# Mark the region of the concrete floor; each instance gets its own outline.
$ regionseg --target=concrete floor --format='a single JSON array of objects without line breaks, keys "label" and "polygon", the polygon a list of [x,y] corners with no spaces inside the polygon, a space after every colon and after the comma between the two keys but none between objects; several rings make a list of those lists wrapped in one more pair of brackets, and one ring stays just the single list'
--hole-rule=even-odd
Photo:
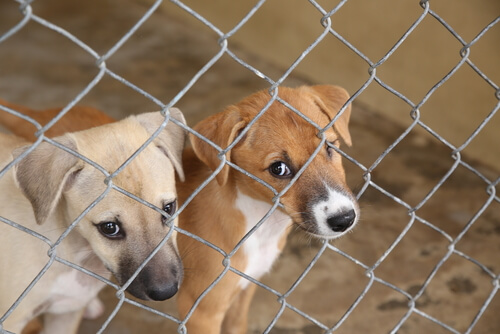
[{"label": "concrete floor", "polygon": [[[411,133],[388,154],[371,174],[372,185],[361,195],[362,219],[355,231],[332,244],[368,267],[376,266],[374,276],[414,296],[449,250],[450,242],[438,230],[456,238],[488,200],[487,183],[464,167],[458,167],[439,189],[415,214],[428,224],[411,220],[407,209],[386,194],[392,195],[415,207],[443,177],[454,163],[449,149],[429,135]],[[63,37],[35,23],[29,23],[24,29],[0,45],[0,98],[37,108],[60,106],[72,100],[98,72],[91,57]],[[388,333],[408,311],[408,300],[403,294],[375,280],[372,285],[362,266],[328,249],[286,301],[323,324],[333,327],[368,286],[368,292],[335,333]],[[108,68],[162,101],[167,103],[183,88],[202,66],[219,51],[214,34],[205,34],[163,13],[157,13],[106,62]],[[494,288],[491,277],[480,266],[454,253],[439,269],[416,303],[417,309],[462,333],[466,330]],[[34,13],[68,30],[102,55],[148,10],[143,4],[129,3],[125,6],[115,0],[71,3],[61,0],[33,2]],[[225,55],[201,78],[176,105],[184,112],[190,125],[255,91],[270,85]],[[352,114],[351,129],[354,146],[346,152],[365,167],[369,167],[406,130],[361,103],[355,102]],[[500,274],[500,204],[493,200],[456,245],[457,250],[478,261],[496,275]],[[106,75],[80,103],[97,107],[118,118],[131,114],[158,109],[151,101]],[[321,243],[295,231],[273,271],[262,280],[277,291],[286,292],[317,253]],[[130,305],[123,305],[104,333],[176,333],[177,324]],[[260,288],[251,308],[249,333],[262,333],[279,310],[277,297]],[[313,334],[325,332],[309,320],[287,308],[270,333]],[[500,333],[500,297],[496,294],[471,333]],[[397,333],[451,333],[427,318],[413,313]],[[266,62],[245,50],[234,47],[233,51],[271,78],[279,78],[285,70]],[[0,35],[21,18],[13,2],[1,1],[0,6]],[[364,186],[363,171],[354,163],[346,162],[348,182],[357,192]],[[499,177],[500,165],[493,169],[465,156],[464,160],[492,181]],[[107,318],[102,317],[96,320],[84,322],[79,334],[95,333]],[[102,292],[109,314],[118,302],[111,288]],[[398,244],[381,263],[377,263],[410,222],[411,227]],[[149,304],[162,311],[175,315],[174,301]],[[284,83],[291,86],[312,83],[293,74]],[[341,77],[333,83],[342,85]]]}]

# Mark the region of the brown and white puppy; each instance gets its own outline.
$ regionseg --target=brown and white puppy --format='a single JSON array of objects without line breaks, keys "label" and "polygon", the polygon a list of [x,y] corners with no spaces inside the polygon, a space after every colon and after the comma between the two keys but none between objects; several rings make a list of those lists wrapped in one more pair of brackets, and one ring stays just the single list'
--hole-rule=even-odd
[{"label": "brown and white puppy", "polygon": [[[176,209],[175,171],[183,179],[181,157],[185,135],[181,128],[170,121],[154,140],[111,180],[112,184],[146,201],[157,209],[149,207],[112,188],[101,201],[94,205],[55,249],[51,248],[68,226],[107,189],[106,177],[102,171],[71,154],[47,142],[42,142],[28,154],[31,144],[16,136],[0,134],[0,172],[16,157],[25,156],[0,177],[0,252],[0,329],[18,334],[30,319],[44,313],[44,333],[57,334],[76,333],[82,315],[90,317],[96,316],[103,310],[97,296],[104,283],[57,261],[51,262],[47,254],[63,259],[90,270],[106,278],[112,273],[121,285],[125,284],[141,264],[172,230],[173,222],[168,218]],[[110,174],[116,171],[161,125],[165,119],[158,111],[130,117],[118,122],[54,138],[57,142],[93,161]],[[144,300],[162,300],[172,297],[177,291],[182,278],[182,266],[174,232],[164,245],[146,265],[127,289],[133,295]],[[8,311],[25,289],[47,264],[49,268],[33,288],[12,311]],[[47,238],[43,241],[7,224],[6,219]],[[184,124],[184,118],[179,110],[171,109],[171,116]]]},{"label": "brown and white puppy", "polygon": [[[338,237],[351,230],[360,216],[357,201],[347,186],[340,154],[325,144],[311,163],[280,199],[281,207],[275,211],[251,234],[231,257],[226,257],[245,236],[271,209],[275,195],[268,187],[226,164],[211,182],[199,192],[180,215],[180,227],[204,239],[219,248],[222,253],[184,234],[178,234],[178,245],[185,269],[185,277],[177,298],[181,318],[188,316],[187,329],[192,334],[246,333],[248,310],[256,285],[231,271],[227,272],[201,300],[197,299],[224,270],[225,264],[257,280],[269,270],[284,246],[292,222],[314,236],[330,239]],[[317,129],[281,103],[275,101],[265,113],[253,124],[242,138],[225,156],[228,161],[259,178],[278,193],[284,189],[321,143]],[[229,146],[270,100],[270,94],[261,91],[197,124],[193,129],[223,149]],[[277,95],[322,128],[329,124],[350,96],[341,87],[325,85],[308,87],[304,86],[295,89],[280,87]],[[178,189],[181,203],[221,166],[218,150],[197,136],[189,135],[194,149],[186,149],[183,159],[187,182]],[[338,146],[341,140],[351,146],[348,124],[351,109],[349,105],[331,128],[325,132],[328,144]]]}]

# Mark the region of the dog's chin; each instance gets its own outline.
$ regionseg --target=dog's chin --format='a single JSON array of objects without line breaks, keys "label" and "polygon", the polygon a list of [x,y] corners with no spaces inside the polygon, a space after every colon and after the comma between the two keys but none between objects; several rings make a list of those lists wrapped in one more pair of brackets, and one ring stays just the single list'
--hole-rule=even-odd
[{"label": "dog's chin", "polygon": [[337,232],[332,232],[332,234],[322,234],[307,232],[311,235],[316,238],[330,240],[338,239],[339,238],[350,232],[350,230],[347,231],[339,233]]},{"label": "dog's chin", "polygon": [[315,224],[306,224],[302,222],[294,222],[295,224],[296,225],[308,234],[315,238],[321,239],[332,240],[339,238],[350,232],[353,228],[355,226],[352,226],[345,231],[341,232],[336,232],[326,228],[323,229],[323,231]]}]

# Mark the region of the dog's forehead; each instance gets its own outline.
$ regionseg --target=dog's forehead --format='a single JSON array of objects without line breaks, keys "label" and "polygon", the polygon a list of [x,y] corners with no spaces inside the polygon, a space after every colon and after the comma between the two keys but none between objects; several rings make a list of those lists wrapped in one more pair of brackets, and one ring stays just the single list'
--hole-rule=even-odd
[{"label": "dog's forehead", "polygon": [[171,192],[175,192],[175,173],[174,168],[166,155],[159,149],[153,145],[149,145],[117,175],[114,181],[117,185],[132,193],[149,201],[156,200],[157,195]]},{"label": "dog's forehead", "polygon": [[[128,119],[118,122],[91,129],[73,134],[79,153],[95,162],[110,172],[114,171],[118,168],[144,144],[148,140],[150,135],[147,132],[139,123]],[[154,143],[151,143],[143,152],[147,152]]]},{"label": "dog's forehead", "polygon": [[[118,127],[113,124],[105,127],[106,131],[91,131],[79,134],[75,137],[79,153],[93,161],[110,173],[114,173],[119,168],[148,140],[149,135],[143,127],[133,122],[127,122]],[[145,196],[149,199],[155,196],[158,191],[171,191],[175,186],[175,176],[174,169],[168,157],[156,147],[154,140],[147,146],[114,177],[113,183],[138,196]]]},{"label": "dog's forehead", "polygon": [[[271,126],[281,128],[286,125],[300,127],[318,132],[314,126],[310,126],[303,116],[310,121],[316,124],[318,128],[322,129],[330,123],[331,119],[322,109],[319,104],[319,97],[306,87],[295,88],[281,87],[278,92],[278,97],[264,113],[260,117],[261,120],[257,121],[261,126],[267,124],[274,124]],[[260,91],[244,99],[239,105],[240,109],[246,116],[248,122],[260,112],[264,109],[271,99],[271,95],[265,91]],[[334,129],[330,128],[324,133],[328,136],[335,136]]]},{"label": "dog's forehead", "polygon": [[[293,110],[279,102],[275,101],[269,109],[256,121],[256,126],[252,127],[253,136],[259,138],[264,138],[287,142],[305,142],[316,143],[320,141],[318,135],[321,131],[321,129],[329,124],[330,120],[320,109],[319,107],[310,101],[301,100],[291,102],[295,104],[289,103],[297,110]],[[324,132],[328,141],[333,141],[338,137],[331,126]],[[306,118],[296,112],[297,111],[301,112]]]}]

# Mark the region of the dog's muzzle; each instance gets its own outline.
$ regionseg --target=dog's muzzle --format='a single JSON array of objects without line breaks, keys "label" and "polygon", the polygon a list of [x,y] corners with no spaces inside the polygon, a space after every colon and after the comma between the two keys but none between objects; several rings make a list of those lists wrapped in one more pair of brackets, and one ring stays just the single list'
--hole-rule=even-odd
[{"label": "dog's muzzle", "polygon": [[[182,281],[183,271],[182,262],[170,240],[159,252],[155,254],[139,273],[127,288],[127,291],[139,299],[146,300],[162,301],[173,297],[177,292]],[[122,285],[129,280],[147,256],[146,254],[142,256],[131,256],[123,256],[120,262],[119,270],[115,275],[120,285]]]},{"label": "dog's muzzle", "polygon": [[316,235],[327,238],[335,238],[340,236],[351,229],[355,225],[359,218],[359,211],[357,202],[351,194],[343,192],[326,187],[326,197],[324,194],[320,200],[310,204],[308,216],[309,216],[307,230]]},{"label": "dog's muzzle", "polygon": [[[174,266],[169,268],[168,264],[162,268],[158,269],[153,262],[152,266],[146,266],[132,282],[127,289],[127,291],[137,298],[144,300],[162,301],[173,297],[178,291],[181,277],[178,271]],[[128,278],[120,280],[124,283]]]}]

